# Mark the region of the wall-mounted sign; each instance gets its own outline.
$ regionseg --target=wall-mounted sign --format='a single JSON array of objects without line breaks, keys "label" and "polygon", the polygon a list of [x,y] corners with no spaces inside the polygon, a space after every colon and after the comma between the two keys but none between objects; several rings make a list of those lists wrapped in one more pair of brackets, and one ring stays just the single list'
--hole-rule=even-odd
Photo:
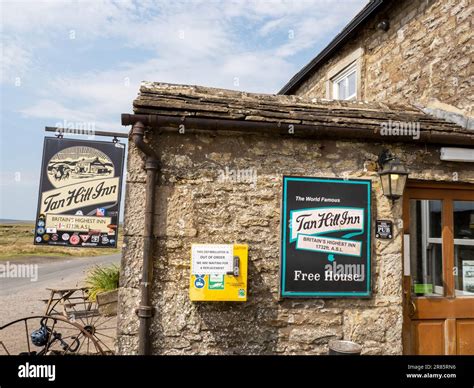
[{"label": "wall-mounted sign", "polygon": [[463,290],[470,293],[474,293],[474,260],[464,260],[462,265],[463,277]]},{"label": "wall-mounted sign", "polygon": [[35,231],[35,245],[52,245],[82,247],[116,247],[117,242],[121,188],[125,146],[121,143],[91,141],[46,137],[44,144],[40,186]]},{"label": "wall-mounted sign", "polygon": [[233,245],[221,244],[192,244],[192,274],[199,274],[224,275],[227,273],[232,271],[233,267]]},{"label": "wall-mounted sign", "polygon": [[392,239],[393,237],[393,222],[388,220],[376,220],[376,222],[375,237],[381,239]]},{"label": "wall-mounted sign", "polygon": [[230,301],[243,302],[247,300],[247,278],[248,246],[243,244],[193,244],[191,250],[191,272],[189,288],[189,293],[191,301]]},{"label": "wall-mounted sign", "polygon": [[371,211],[371,180],[349,180],[330,178],[316,178],[283,176],[283,185],[281,237],[281,297],[369,297],[371,293],[370,277],[371,247]]}]

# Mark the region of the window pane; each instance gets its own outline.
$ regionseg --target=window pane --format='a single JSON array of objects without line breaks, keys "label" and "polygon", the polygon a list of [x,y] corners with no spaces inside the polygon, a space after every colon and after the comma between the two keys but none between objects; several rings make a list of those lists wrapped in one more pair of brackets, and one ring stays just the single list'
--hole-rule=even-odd
[{"label": "window pane", "polygon": [[455,281],[456,295],[474,295],[474,207],[474,201],[454,201],[453,204],[454,237],[458,243],[454,245]]},{"label": "window pane", "polygon": [[404,188],[406,183],[406,175],[391,174],[391,184],[392,194],[401,196],[403,193]]},{"label": "window pane", "polygon": [[435,238],[441,238],[442,230],[442,221],[441,217],[442,201],[438,200],[433,200],[427,201],[422,201],[428,204],[428,213],[429,215],[428,220],[430,235],[430,237]]},{"label": "window pane", "polygon": [[454,211],[454,239],[474,239],[474,201],[454,201],[453,205]]},{"label": "window pane", "polygon": [[456,295],[474,295],[474,246],[464,245],[455,245],[455,283]]},{"label": "window pane", "polygon": [[355,71],[350,74],[349,75],[347,79],[348,81],[348,95],[347,97],[355,95],[356,91],[356,73]]},{"label": "window pane", "polygon": [[443,287],[443,271],[442,248],[441,241],[435,241],[429,236],[432,229],[431,224],[436,221],[437,216],[441,220],[442,201],[436,200],[410,200],[410,251],[412,286],[412,293],[416,296],[441,296],[444,294]]},{"label": "window pane", "polygon": [[[389,190],[390,184],[390,176],[389,174],[385,174],[380,176],[381,180],[382,188],[387,188],[387,190]],[[391,194],[388,192],[384,192],[384,196],[385,195]]]},{"label": "window pane", "polygon": [[346,98],[345,87],[345,79],[343,79],[337,83],[338,87],[338,99],[344,99]]}]

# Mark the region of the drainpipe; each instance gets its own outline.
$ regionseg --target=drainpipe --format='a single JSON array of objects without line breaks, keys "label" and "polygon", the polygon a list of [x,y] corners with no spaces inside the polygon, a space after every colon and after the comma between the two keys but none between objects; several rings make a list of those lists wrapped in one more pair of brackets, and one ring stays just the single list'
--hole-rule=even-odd
[{"label": "drainpipe", "polygon": [[131,137],[134,143],[146,156],[146,161],[145,165],[146,175],[145,210],[145,223],[143,241],[143,261],[142,274],[140,286],[141,297],[140,304],[136,312],[139,318],[138,345],[138,351],[139,355],[147,355],[151,354],[151,345],[149,331],[151,320],[154,310],[151,304],[151,297],[153,274],[153,229],[155,190],[156,175],[158,168],[158,158],[155,152],[150,145],[144,142],[145,126],[142,122],[138,121],[132,126]]}]

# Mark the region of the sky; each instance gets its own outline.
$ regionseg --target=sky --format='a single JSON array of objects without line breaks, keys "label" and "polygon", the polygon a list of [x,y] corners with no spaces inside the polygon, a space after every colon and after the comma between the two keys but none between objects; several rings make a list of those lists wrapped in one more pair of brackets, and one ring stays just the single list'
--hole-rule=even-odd
[{"label": "sky", "polygon": [[264,93],[277,93],[286,82],[325,47],[365,4],[368,0],[279,0],[127,1],[84,0],[78,1],[0,1],[1,36],[0,149],[0,219],[34,220],[36,211],[43,142],[45,126],[78,127],[109,131],[127,131],[120,123],[120,113],[132,113],[132,101],[136,97],[141,80],[198,85]]}]

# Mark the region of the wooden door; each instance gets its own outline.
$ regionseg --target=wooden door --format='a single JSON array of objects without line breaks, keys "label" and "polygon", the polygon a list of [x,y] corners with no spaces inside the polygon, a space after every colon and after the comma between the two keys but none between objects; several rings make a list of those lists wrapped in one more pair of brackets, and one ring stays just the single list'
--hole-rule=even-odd
[{"label": "wooden door", "polygon": [[440,355],[474,355],[474,185],[409,183],[403,198],[404,251],[404,308],[403,341],[405,354]]}]

